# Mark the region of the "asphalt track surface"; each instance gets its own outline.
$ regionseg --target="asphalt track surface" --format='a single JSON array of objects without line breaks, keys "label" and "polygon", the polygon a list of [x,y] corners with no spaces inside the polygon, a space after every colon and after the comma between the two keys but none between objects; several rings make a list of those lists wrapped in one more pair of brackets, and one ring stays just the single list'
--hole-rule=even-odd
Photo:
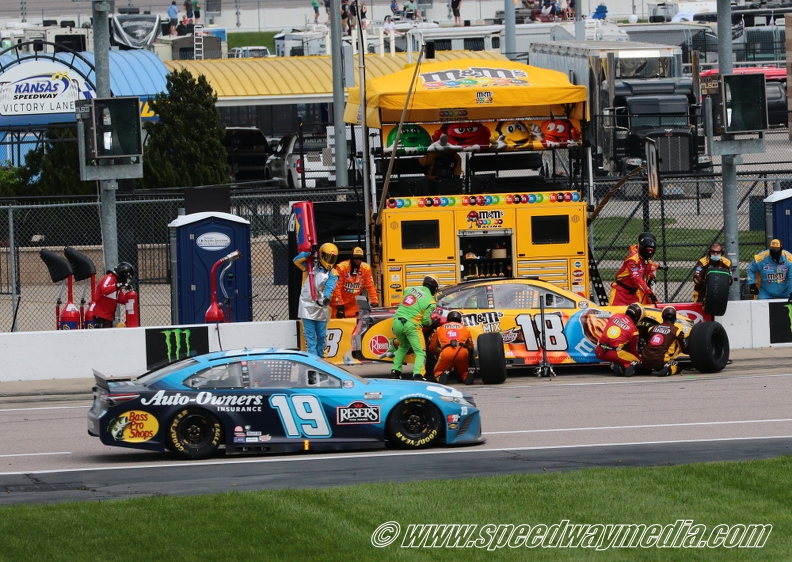
[{"label": "asphalt track surface", "polygon": [[[734,361],[721,374],[705,375],[692,371],[664,379],[653,377],[615,378],[600,367],[561,372],[555,379],[538,379],[526,373],[509,379],[505,385],[468,387],[481,410],[487,443],[475,446],[414,451],[389,450],[364,452],[241,457],[218,456],[205,461],[184,462],[166,454],[106,447],[86,432],[86,414],[90,405],[89,380],[0,383],[0,505],[125,498],[155,495],[187,495],[219,492],[348,485],[364,482],[395,482],[495,475],[550,472],[595,467],[660,466],[707,461],[760,459],[792,454],[792,348],[733,352]],[[449,466],[466,468],[448,471]]]}]

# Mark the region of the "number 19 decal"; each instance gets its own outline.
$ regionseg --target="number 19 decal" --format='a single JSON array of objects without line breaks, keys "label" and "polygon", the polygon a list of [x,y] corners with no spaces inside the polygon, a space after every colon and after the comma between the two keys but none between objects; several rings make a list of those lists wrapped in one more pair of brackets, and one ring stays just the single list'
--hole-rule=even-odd
[{"label": "number 19 decal", "polygon": [[[568,347],[568,343],[563,330],[563,321],[560,314],[553,313],[544,315],[546,346],[547,351],[565,351]],[[526,347],[528,351],[537,351],[541,349],[540,346],[542,328],[541,314],[529,315],[531,314],[521,314],[516,317],[516,324],[521,328],[524,338]]]},{"label": "number 19 decal", "polygon": [[293,395],[275,394],[270,397],[269,402],[272,407],[277,410],[280,417],[287,437],[296,438],[300,437],[321,438],[330,437],[332,433],[319,400],[314,395]]}]

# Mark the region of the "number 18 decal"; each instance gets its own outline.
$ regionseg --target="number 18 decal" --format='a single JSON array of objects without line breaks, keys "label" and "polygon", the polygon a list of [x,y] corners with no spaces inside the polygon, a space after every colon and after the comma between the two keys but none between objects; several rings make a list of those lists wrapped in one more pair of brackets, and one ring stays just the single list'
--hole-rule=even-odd
[{"label": "number 18 decal", "polygon": [[332,433],[319,400],[314,395],[293,395],[275,394],[270,397],[269,402],[272,407],[277,410],[280,417],[287,437],[296,438],[300,437],[321,438],[330,437]]},{"label": "number 18 decal", "polygon": [[[547,351],[565,351],[568,347],[568,343],[563,328],[563,321],[560,314],[553,313],[544,315],[546,346]],[[540,346],[542,327],[541,314],[529,315],[531,314],[521,314],[516,317],[516,324],[521,328],[524,338],[526,347],[528,351],[537,351],[541,349]]]}]

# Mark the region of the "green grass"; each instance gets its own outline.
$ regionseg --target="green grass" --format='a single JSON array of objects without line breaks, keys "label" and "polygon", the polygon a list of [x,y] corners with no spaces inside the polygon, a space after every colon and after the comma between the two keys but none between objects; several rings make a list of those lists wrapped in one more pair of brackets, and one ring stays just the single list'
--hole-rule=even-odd
[{"label": "green grass", "polygon": [[227,35],[228,51],[235,47],[252,46],[265,46],[269,48],[270,52],[274,54],[275,50],[274,37],[281,32],[229,32]]},{"label": "green grass", "polygon": [[[398,484],[369,484],[347,487],[222,494],[191,497],[155,497],[113,501],[0,507],[0,532],[3,539],[0,561],[152,561],[289,560],[301,561],[400,560],[687,560],[790,560],[792,542],[792,456],[768,460],[649,468],[595,469],[570,472]],[[597,552],[592,549],[547,549],[503,548],[493,552],[472,548],[400,548],[409,524],[433,523],[553,525],[560,522],[609,524],[623,523],[672,525],[679,519],[689,519],[710,529],[719,524],[772,524],[772,531],[763,549],[695,549],[635,548]],[[384,548],[373,548],[370,536],[381,524],[395,520],[402,528],[396,542]],[[446,466],[438,456],[438,472],[464,474],[464,466]],[[528,453],[515,461],[531,459]]]},{"label": "green grass", "polygon": [[[665,240],[667,245],[666,256],[662,255],[662,223],[660,219],[649,219],[649,229],[657,238],[658,243],[657,258],[661,261],[689,261],[691,268],[698,259],[703,256],[704,250],[714,239],[723,243],[723,234],[717,229],[706,229],[675,228],[676,219],[665,218]],[[605,259],[620,260],[624,258],[625,248],[637,242],[638,235],[644,231],[642,219],[627,219],[620,217],[596,218],[592,226],[594,233],[594,253],[597,260]],[[740,246],[740,262],[748,262],[755,253],[766,248],[764,231],[742,231],[737,235]],[[614,248],[603,257],[602,252],[610,246]]]}]

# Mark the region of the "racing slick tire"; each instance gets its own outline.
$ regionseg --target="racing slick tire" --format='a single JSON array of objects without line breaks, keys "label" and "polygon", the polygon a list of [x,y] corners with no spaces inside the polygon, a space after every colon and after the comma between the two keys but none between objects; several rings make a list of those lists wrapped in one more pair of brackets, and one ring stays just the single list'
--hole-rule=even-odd
[{"label": "racing slick tire", "polygon": [[443,416],[436,406],[426,399],[418,397],[412,397],[399,402],[390,412],[386,421],[386,436],[389,441],[402,448],[424,448],[441,441],[443,437]]},{"label": "racing slick tire", "polygon": [[713,316],[723,316],[726,310],[729,298],[730,282],[730,273],[726,271],[716,270],[709,270],[705,279],[706,286],[706,290],[703,303],[703,313]]},{"label": "racing slick tire", "polygon": [[206,458],[215,453],[222,442],[222,428],[217,416],[205,410],[192,408],[179,411],[168,426],[168,432],[164,440],[169,450],[184,458],[196,460]]},{"label": "racing slick tire", "polygon": [[688,350],[691,362],[694,368],[703,373],[712,373],[722,371],[728,363],[730,351],[728,335],[722,325],[717,322],[702,322],[694,325],[688,337]]},{"label": "racing slick tire", "polygon": [[505,382],[507,377],[505,356],[503,339],[500,333],[486,333],[478,336],[477,343],[479,370],[479,374],[481,379],[484,384],[501,384]]}]

